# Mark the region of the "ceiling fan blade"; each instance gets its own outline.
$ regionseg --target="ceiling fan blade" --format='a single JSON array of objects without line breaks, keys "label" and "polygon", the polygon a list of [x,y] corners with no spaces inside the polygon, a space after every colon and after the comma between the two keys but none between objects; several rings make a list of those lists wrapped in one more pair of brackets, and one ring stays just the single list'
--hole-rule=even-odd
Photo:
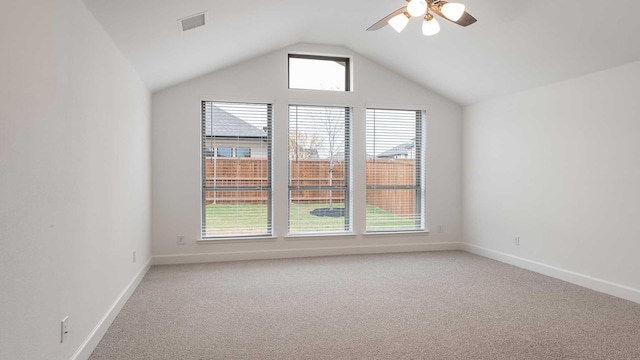
[{"label": "ceiling fan blade", "polygon": [[407,6],[403,6],[380,20],[368,28],[367,31],[374,31],[379,29],[387,25],[389,20],[396,16],[405,12],[407,8]]},{"label": "ceiling fan blade", "polygon": [[447,20],[457,24],[465,27],[470,25],[476,22],[477,21],[473,16],[466,12],[465,11],[459,20],[455,21],[451,20],[444,16],[437,6],[431,6],[430,9],[432,12]]},{"label": "ceiling fan blade", "polygon": [[466,12],[464,12],[461,18],[454,22],[457,23],[457,24],[465,27],[470,25],[476,22],[477,21],[473,16]]}]

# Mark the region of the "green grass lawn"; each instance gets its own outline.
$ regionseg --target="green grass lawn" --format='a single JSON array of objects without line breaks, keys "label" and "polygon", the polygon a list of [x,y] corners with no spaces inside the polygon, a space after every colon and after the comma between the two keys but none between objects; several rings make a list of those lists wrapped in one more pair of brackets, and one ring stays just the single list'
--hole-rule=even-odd
[{"label": "green grass lawn", "polygon": [[[244,205],[211,204],[206,207],[206,224],[207,234],[211,236],[230,235],[267,234],[267,205]],[[290,233],[309,232],[334,232],[345,231],[345,221],[344,217],[335,218],[331,217],[320,217],[309,214],[313,209],[329,207],[329,204],[292,204],[290,218]],[[374,206],[367,205],[367,230],[382,230],[390,228],[399,229],[414,229],[414,224],[413,220],[402,217]],[[345,204],[334,204],[334,207],[343,207]]]}]

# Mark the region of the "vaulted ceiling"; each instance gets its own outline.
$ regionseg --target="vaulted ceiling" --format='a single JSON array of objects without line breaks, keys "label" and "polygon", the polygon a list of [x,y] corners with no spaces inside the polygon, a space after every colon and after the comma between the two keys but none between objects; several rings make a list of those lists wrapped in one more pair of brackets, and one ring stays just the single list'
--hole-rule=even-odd
[{"label": "vaulted ceiling", "polygon": [[[441,20],[441,33],[425,38],[421,33],[419,19],[413,19],[402,33],[398,34],[389,26],[374,32],[364,31],[375,22],[405,4],[404,0],[255,0],[234,1],[200,0],[161,1],[155,0],[84,0],[88,7],[139,73],[151,91],[156,91],[186,80],[295,43],[331,44],[347,47],[399,74],[460,104],[465,105],[640,60],[640,22],[636,19],[640,11],[640,0],[456,0],[467,5],[467,11],[477,18],[478,22],[466,28]],[[208,10],[208,25],[184,33],[179,30],[177,19]]]}]

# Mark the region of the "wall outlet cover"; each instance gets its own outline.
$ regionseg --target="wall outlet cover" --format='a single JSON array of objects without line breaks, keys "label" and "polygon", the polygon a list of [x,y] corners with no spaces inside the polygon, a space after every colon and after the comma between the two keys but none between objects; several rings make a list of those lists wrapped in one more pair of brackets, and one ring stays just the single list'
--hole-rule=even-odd
[{"label": "wall outlet cover", "polygon": [[67,315],[61,322],[61,330],[60,335],[61,343],[63,343],[67,337],[69,333],[69,318]]}]

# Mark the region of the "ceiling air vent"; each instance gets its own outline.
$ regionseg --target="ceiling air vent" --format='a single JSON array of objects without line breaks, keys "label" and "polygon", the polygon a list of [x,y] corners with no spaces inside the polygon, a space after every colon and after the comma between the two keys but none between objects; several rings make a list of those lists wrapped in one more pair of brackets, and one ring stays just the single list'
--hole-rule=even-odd
[{"label": "ceiling air vent", "polygon": [[178,23],[181,31],[187,31],[199,27],[206,25],[206,18],[207,12],[203,12],[198,14],[197,14],[186,17],[178,20]]}]

